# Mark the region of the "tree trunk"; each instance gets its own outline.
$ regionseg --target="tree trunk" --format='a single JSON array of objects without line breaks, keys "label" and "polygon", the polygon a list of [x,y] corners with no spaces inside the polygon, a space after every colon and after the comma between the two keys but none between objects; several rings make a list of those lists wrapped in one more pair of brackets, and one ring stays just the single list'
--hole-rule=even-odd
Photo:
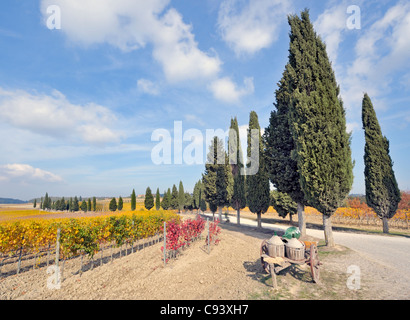
[{"label": "tree trunk", "polygon": [[261,229],[262,228],[261,223],[261,212],[258,212],[257,215],[257,220],[258,228]]},{"label": "tree trunk", "polygon": [[333,237],[331,220],[331,216],[325,215],[323,213],[323,218],[324,234],[325,238],[326,246],[330,247],[334,247],[335,245]]},{"label": "tree trunk", "polygon": [[300,230],[301,236],[302,237],[306,235],[306,222],[304,209],[304,205],[300,203],[297,203],[298,222],[298,226]]},{"label": "tree trunk", "polygon": [[237,211],[237,224],[240,225],[240,208],[238,208]]},{"label": "tree trunk", "polygon": [[383,217],[382,222],[383,220],[383,233],[384,233],[388,234],[389,232],[388,218],[387,217]]},{"label": "tree trunk", "polygon": [[219,221],[222,222],[222,208],[224,207],[220,206],[219,209]]}]

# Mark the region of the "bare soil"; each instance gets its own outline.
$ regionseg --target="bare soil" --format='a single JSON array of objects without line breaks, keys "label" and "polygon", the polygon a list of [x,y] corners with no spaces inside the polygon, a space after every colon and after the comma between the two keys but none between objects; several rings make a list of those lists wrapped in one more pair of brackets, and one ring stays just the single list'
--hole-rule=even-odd
[{"label": "bare soil", "polygon": [[[308,266],[293,266],[281,272],[277,277],[279,289],[273,290],[270,275],[263,270],[260,260],[260,247],[262,240],[272,237],[271,231],[267,230],[235,225],[228,223],[221,223],[220,244],[212,246],[209,255],[206,249],[204,240],[199,240],[183,251],[176,259],[172,260],[165,266],[162,260],[161,243],[152,244],[131,254],[129,247],[127,256],[123,251],[120,259],[118,250],[112,263],[107,252],[101,261],[96,254],[92,270],[89,261],[84,261],[84,272],[80,273],[80,258],[68,260],[64,263],[63,281],[60,289],[52,289],[47,285],[53,276],[47,273],[47,266],[0,279],[0,300],[14,299],[93,300],[109,299],[168,300],[197,300],[220,299],[228,300],[259,299],[410,299],[408,288],[395,279],[389,278],[388,270],[344,247],[339,247],[329,250],[319,243],[319,253],[322,263],[320,284],[313,283]],[[346,272],[349,265],[360,265],[362,270],[360,287],[357,291],[349,289],[346,284],[350,275]]]}]

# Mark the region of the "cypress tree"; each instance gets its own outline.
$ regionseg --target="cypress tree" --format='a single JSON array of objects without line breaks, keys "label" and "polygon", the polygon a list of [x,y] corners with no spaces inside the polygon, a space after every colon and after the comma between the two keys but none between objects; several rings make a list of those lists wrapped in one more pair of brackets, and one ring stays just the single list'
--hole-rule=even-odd
[{"label": "cypress tree", "polygon": [[[90,211],[92,210],[92,207],[91,200],[92,199],[88,198],[87,206],[87,210]],[[64,198],[62,200],[64,203]]]},{"label": "cypress tree", "polygon": [[185,201],[185,194],[183,184],[181,180],[179,184],[178,195],[178,209],[180,213],[183,209],[184,211]]},{"label": "cypress tree", "polygon": [[290,111],[290,127],[295,145],[295,149],[292,155],[297,162],[300,186],[304,194],[305,201],[322,213],[326,245],[334,246],[330,217],[342,203],[350,191],[353,181],[353,164],[351,159],[350,136],[346,131],[345,111],[339,95],[339,90],[331,64],[327,55],[325,45],[316,34],[310,21],[308,9],[301,13],[301,19],[297,16],[289,16],[288,20],[291,27],[288,71],[292,90],[289,107]]},{"label": "cypress tree", "polygon": [[157,188],[156,195],[155,204],[156,210],[159,210],[160,208],[160,195],[159,188]]},{"label": "cypress tree", "polygon": [[217,164],[217,177],[216,181],[217,193],[217,202],[216,204],[219,208],[219,220],[222,221],[222,207],[230,205],[233,193],[233,185],[234,183],[228,156],[225,151],[223,147],[222,140],[220,142],[222,147],[221,151],[223,154],[225,161],[220,164]]},{"label": "cypress tree", "polygon": [[381,128],[377,119],[376,114],[369,96],[365,93],[362,103],[362,121],[365,134],[365,149],[364,158],[365,168],[364,172],[365,176],[366,200],[368,206],[372,208],[383,222],[383,233],[389,233],[388,220],[394,216],[397,210],[401,197],[400,191],[397,183],[393,169],[393,163],[389,153],[389,141],[382,133]]},{"label": "cypress tree", "polygon": [[87,203],[85,199],[84,202],[83,200],[80,207],[83,212],[87,212]]},{"label": "cypress tree", "polygon": [[117,203],[115,197],[113,197],[110,202],[109,205],[109,210],[113,212],[115,212],[117,209]]},{"label": "cypress tree", "polygon": [[154,198],[151,191],[150,187],[147,187],[145,195],[144,205],[147,210],[149,210],[154,207]]},{"label": "cypress tree", "polygon": [[34,208],[36,208],[37,204],[37,200],[35,199],[34,198],[33,207]]},{"label": "cypress tree", "polygon": [[[250,116],[248,134],[248,146],[247,151],[248,161],[247,168],[258,163],[258,170],[251,175],[247,175],[246,184],[247,182],[247,200],[250,211],[257,214],[258,228],[261,228],[261,214],[264,214],[268,210],[270,203],[270,188],[268,175],[267,175],[265,163],[263,155],[263,145],[260,132],[258,117],[255,111],[251,111]],[[258,132],[255,135],[254,132]]]},{"label": "cypress tree", "polygon": [[72,210],[73,211],[79,211],[79,202],[77,196],[75,196],[73,201]]},{"label": "cypress tree", "polygon": [[164,210],[168,210],[170,208],[171,196],[171,191],[169,187],[168,189],[165,193],[164,191],[164,196],[162,202],[161,201],[161,206]]},{"label": "cypress tree", "polygon": [[43,208],[41,209],[46,210],[51,209],[51,199],[49,197],[47,192],[46,192],[43,203]]},{"label": "cypress tree", "polygon": [[[199,210],[205,211],[206,209],[206,205],[204,197],[204,187],[201,179],[195,185],[193,195],[193,208]],[[204,204],[202,203],[205,203],[205,209],[202,208],[204,208]]]},{"label": "cypress tree", "polygon": [[178,190],[174,183],[172,189],[170,203],[170,207],[175,210],[178,209]]},{"label": "cypress tree", "polygon": [[[214,137],[209,147],[209,151],[207,155],[207,161],[205,165],[205,171],[202,176],[202,181],[204,188],[204,192],[205,198],[208,203],[214,216],[220,202],[218,192],[220,188],[217,187],[218,177],[218,170],[220,170],[220,166],[223,166],[224,161],[222,157],[225,157],[225,153],[223,149],[223,141],[215,137]],[[223,187],[223,183],[220,178],[218,183],[222,183]]]},{"label": "cypress tree", "polygon": [[287,65],[281,79],[278,84],[278,88],[275,93],[276,101],[274,104],[276,110],[272,111],[270,116],[269,125],[265,130],[263,138],[265,143],[265,158],[267,171],[270,181],[279,192],[288,194],[297,205],[298,221],[298,225],[302,236],[306,235],[306,222],[304,208],[305,204],[304,195],[300,185],[300,179],[296,160],[291,156],[295,149],[295,143],[290,129],[289,108],[292,89],[290,85],[289,66]]},{"label": "cypress tree", "polygon": [[66,204],[65,199],[63,196],[61,200],[60,198],[59,204],[57,208],[57,210],[62,211],[64,211],[66,207]]},{"label": "cypress tree", "polygon": [[290,221],[291,223],[292,221],[292,216],[297,213],[298,206],[297,205],[288,194],[280,192],[277,190],[273,190],[271,193],[271,203],[273,207],[278,213],[279,217],[285,218],[289,213]]},{"label": "cypress tree", "polygon": [[118,205],[117,209],[119,210],[117,211],[121,211],[123,208],[123,200],[121,196],[119,196]]},{"label": "cypress tree", "polygon": [[131,209],[133,212],[136,208],[136,196],[134,188],[131,195]]},{"label": "cypress tree", "polygon": [[231,124],[229,134],[229,162],[231,166],[231,170],[233,178],[233,192],[231,202],[232,207],[237,211],[237,224],[240,224],[240,210],[246,207],[245,175],[244,172],[244,164],[242,151],[239,134],[239,128],[236,116],[234,119],[231,119]]},{"label": "cypress tree", "polygon": [[96,211],[97,207],[96,201],[96,197],[93,197],[93,205],[92,210],[95,211]]},{"label": "cypress tree", "polygon": [[193,191],[192,201],[192,205],[193,209],[195,209],[199,210],[200,205],[199,202],[200,193],[199,186],[199,182],[200,181],[196,182]]},{"label": "cypress tree", "polygon": [[192,197],[190,193],[186,192],[185,194],[185,198],[184,209],[187,210],[192,211],[193,207],[193,201]]}]

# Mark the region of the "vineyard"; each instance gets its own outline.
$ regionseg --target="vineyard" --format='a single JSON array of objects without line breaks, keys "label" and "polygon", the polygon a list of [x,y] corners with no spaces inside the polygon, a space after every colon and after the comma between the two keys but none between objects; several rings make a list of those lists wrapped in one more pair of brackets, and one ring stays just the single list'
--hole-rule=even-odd
[{"label": "vineyard", "polygon": [[[17,264],[16,272],[21,271],[21,262],[30,260],[33,268],[44,263],[48,264],[55,251],[57,236],[57,230],[60,230],[59,251],[60,258],[64,260],[81,255],[85,255],[92,259],[96,253],[106,247],[117,248],[126,245],[132,245],[140,240],[151,239],[160,234],[164,222],[172,220],[178,222],[180,218],[175,213],[167,211],[157,211],[153,212],[125,212],[120,215],[114,215],[107,217],[67,219],[28,220],[0,223],[0,274],[4,266]],[[47,257],[45,262],[40,259]]]},{"label": "vineyard", "polygon": [[[21,271],[44,266],[54,261],[54,256],[58,256],[58,260],[65,261],[75,257],[81,256],[81,261],[84,256],[88,258],[93,266],[94,262],[94,256],[99,252],[99,262],[103,261],[104,250],[110,249],[112,262],[115,248],[118,256],[122,256],[122,248],[125,244],[126,255],[130,246],[131,251],[163,240],[162,235],[165,226],[165,245],[161,249],[164,254],[164,262],[176,257],[193,242],[198,240],[206,227],[207,231],[205,242],[209,245],[219,243],[218,235],[221,229],[217,226],[219,222],[207,222],[199,216],[194,219],[181,219],[181,216],[171,211],[160,210],[151,212],[145,211],[136,212],[130,211],[105,217],[92,217],[51,219],[37,220],[33,219],[12,221],[0,224],[0,275],[10,275]],[[82,273],[83,266],[79,269]],[[24,268],[22,262],[26,263]]]},{"label": "vineyard", "polygon": [[[364,226],[382,226],[382,222],[375,212],[363,202],[356,198],[348,201],[348,207],[344,207],[338,208],[332,217],[332,222],[336,224]],[[398,229],[409,229],[410,210],[407,203],[404,206],[402,202],[396,213],[389,221],[389,226]],[[305,210],[307,217],[321,217],[321,214],[315,209],[310,207],[306,207]]]},{"label": "vineyard", "polygon": [[[339,207],[332,216],[332,223],[343,225],[365,226],[382,227],[382,222],[375,212],[363,202],[362,202],[356,198],[349,201],[346,207]],[[407,198],[399,204],[399,208],[394,216],[389,221],[389,226],[398,229],[410,229],[410,210],[408,206]],[[314,208],[306,206],[305,209],[306,219],[320,223],[322,218],[322,214]],[[270,206],[266,214],[271,215],[276,219],[283,220],[273,208]],[[236,214],[236,210],[232,208],[228,208],[227,211]],[[250,213],[249,208],[241,209],[241,212]],[[293,218],[297,218],[297,213]],[[285,218],[289,220],[289,217]]]}]

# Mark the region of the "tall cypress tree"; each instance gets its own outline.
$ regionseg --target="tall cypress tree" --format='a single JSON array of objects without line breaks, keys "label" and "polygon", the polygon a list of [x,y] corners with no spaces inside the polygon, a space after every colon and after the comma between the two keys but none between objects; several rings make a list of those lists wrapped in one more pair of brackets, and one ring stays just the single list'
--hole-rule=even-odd
[{"label": "tall cypress tree", "polygon": [[119,195],[118,205],[117,207],[118,211],[121,211],[123,208],[123,198],[120,196]]},{"label": "tall cypress tree", "polygon": [[230,170],[229,161],[223,146],[223,141],[217,137],[214,137],[209,148],[209,151],[207,155],[207,161],[205,165],[205,171],[203,175],[203,182],[205,198],[214,214],[219,206],[219,219],[222,219],[222,207],[229,203],[232,196],[233,186],[232,176]]},{"label": "tall cypress tree", "polygon": [[75,196],[73,201],[72,210],[73,211],[79,211],[79,201],[77,197],[78,196]]},{"label": "tall cypress tree", "polygon": [[178,209],[178,190],[176,186],[175,187],[175,183],[172,188],[171,196],[170,207],[175,210]]},{"label": "tall cypress tree", "polygon": [[171,191],[169,187],[168,190],[165,192],[164,190],[164,195],[163,199],[161,203],[161,207],[165,210],[168,210],[170,208],[171,198]]},{"label": "tall cypress tree", "polygon": [[156,210],[159,210],[160,208],[160,195],[159,188],[157,188],[156,195],[155,204]]},{"label": "tall cypress tree", "polygon": [[193,190],[192,205],[193,209],[199,209],[199,201],[200,193],[199,186],[199,182],[200,181],[196,182]]},{"label": "tall cypress tree", "polygon": [[233,178],[233,192],[231,202],[232,207],[237,211],[237,224],[240,224],[240,210],[246,207],[245,175],[244,172],[244,164],[242,151],[239,134],[239,128],[236,116],[234,119],[231,119],[231,123],[229,137],[229,162],[231,166],[231,170]]},{"label": "tall cypress tree", "polygon": [[339,95],[339,90],[331,64],[327,55],[325,45],[316,34],[310,21],[308,9],[301,13],[301,19],[297,16],[289,16],[288,20],[291,27],[289,58],[289,77],[292,90],[289,108],[290,112],[290,127],[295,143],[295,151],[291,154],[297,161],[301,189],[308,204],[322,213],[326,244],[334,247],[331,222],[330,218],[346,197],[351,189],[353,181],[353,164],[351,159],[350,136],[346,131],[345,111]]},{"label": "tall cypress tree", "polygon": [[147,210],[149,210],[154,207],[154,198],[151,191],[150,187],[147,187],[145,195],[144,205]]},{"label": "tall cypress tree", "polygon": [[182,181],[181,180],[179,184],[178,195],[178,209],[180,213],[183,209],[184,211],[185,201],[185,193]]},{"label": "tall cypress tree", "polygon": [[51,199],[49,197],[47,192],[46,192],[43,203],[42,209],[44,210],[51,209]]},{"label": "tall cypress tree", "polygon": [[[261,214],[264,214],[268,210],[270,203],[270,188],[268,175],[266,169],[263,153],[263,143],[261,138],[259,120],[258,122],[258,117],[255,111],[251,111],[250,116],[248,134],[248,144],[247,153],[248,161],[247,168],[248,168],[258,162],[258,169],[256,173],[251,175],[247,175],[246,184],[247,182],[247,201],[250,211],[257,214],[258,228],[261,228]],[[256,135],[254,133],[256,129]]]},{"label": "tall cypress tree", "polygon": [[136,198],[135,189],[133,189],[131,196],[131,209],[133,212],[136,208]]},{"label": "tall cypress tree", "polygon": [[210,204],[210,209],[214,215],[217,209],[217,189],[216,185],[217,177],[217,163],[215,163],[217,159],[218,138],[215,136],[209,147],[209,151],[207,155],[207,161],[205,165],[205,171],[202,176],[202,180],[204,188],[205,199]]},{"label": "tall cypress tree", "polygon": [[295,143],[290,128],[290,119],[289,108],[291,95],[293,90],[290,79],[289,70],[289,63],[285,68],[282,78],[278,84],[278,88],[275,93],[276,101],[274,104],[276,110],[272,111],[270,116],[269,125],[265,130],[263,138],[265,143],[265,156],[266,166],[270,181],[279,192],[288,194],[297,204],[298,220],[298,225],[302,236],[306,235],[306,222],[304,208],[306,204],[303,191],[301,190],[299,173],[296,159],[292,155],[295,150]]},{"label": "tall cypress tree", "polygon": [[393,169],[393,163],[389,153],[389,142],[385,136],[383,136],[376,114],[369,96],[365,93],[362,103],[362,121],[365,134],[365,151],[364,158],[365,168],[364,172],[365,176],[366,200],[368,206],[372,208],[383,222],[383,233],[389,233],[388,219],[392,218],[396,212],[399,203],[401,199],[401,194],[395,176]]},{"label": "tall cypress tree", "polygon": [[233,193],[233,186],[234,182],[230,164],[229,163],[229,159],[222,145],[222,148],[225,159],[224,163],[218,165],[217,172],[217,179],[216,183],[217,187],[218,199],[217,204],[219,208],[219,220],[222,221],[222,208],[230,205]]},{"label": "tall cypress tree", "polygon": [[96,197],[93,197],[92,210],[94,211],[98,210],[97,209]]}]

